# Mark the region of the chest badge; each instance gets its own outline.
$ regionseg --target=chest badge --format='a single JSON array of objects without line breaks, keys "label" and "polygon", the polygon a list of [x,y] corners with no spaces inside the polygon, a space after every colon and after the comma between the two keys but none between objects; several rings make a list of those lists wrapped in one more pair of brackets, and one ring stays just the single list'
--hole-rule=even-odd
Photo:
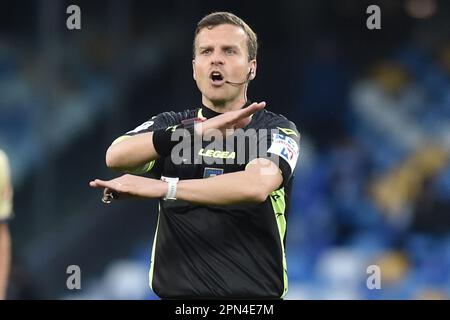
[{"label": "chest badge", "polygon": [[224,170],[225,169],[217,168],[210,168],[206,167],[204,170],[204,173],[203,178],[207,178],[212,177],[223,174]]}]

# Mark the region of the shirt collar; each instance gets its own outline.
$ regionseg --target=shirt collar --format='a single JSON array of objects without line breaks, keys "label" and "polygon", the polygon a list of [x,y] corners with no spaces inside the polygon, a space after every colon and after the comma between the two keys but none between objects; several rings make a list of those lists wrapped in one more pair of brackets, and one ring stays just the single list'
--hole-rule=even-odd
[{"label": "shirt collar", "polygon": [[[198,117],[204,117],[208,119],[219,115],[223,113],[221,113],[217,112],[203,105],[202,106],[198,111],[197,116]],[[246,107],[250,105],[252,102],[248,100],[241,108],[241,109]]]}]

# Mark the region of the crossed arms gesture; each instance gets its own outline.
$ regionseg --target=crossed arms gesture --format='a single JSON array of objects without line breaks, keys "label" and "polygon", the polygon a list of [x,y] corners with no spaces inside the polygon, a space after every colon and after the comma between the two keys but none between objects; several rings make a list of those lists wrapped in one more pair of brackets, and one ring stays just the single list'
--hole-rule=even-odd
[{"label": "crossed arms gesture", "polygon": [[[244,171],[225,174],[205,179],[180,180],[177,189],[177,199],[208,205],[224,205],[251,202],[263,202],[271,192],[275,190],[281,185],[283,178],[277,166],[270,160],[259,158],[250,162]],[[136,135],[109,147],[106,156],[106,163],[108,167],[116,170],[123,171],[143,165],[160,157],[156,151],[152,141],[153,132],[149,132]],[[130,197],[145,198],[161,198],[166,195],[168,188],[168,183],[163,181],[130,174],[126,174],[111,180],[104,180],[96,179],[90,182],[90,186],[96,188],[103,188],[104,196],[110,195],[112,199],[122,199]],[[197,134],[206,135],[214,129],[215,132],[219,131],[225,135],[228,130],[243,128],[250,123],[252,115],[266,106],[265,102],[254,103],[243,109],[227,112],[202,122],[202,125],[195,129]],[[211,194],[216,194],[212,198]]]}]

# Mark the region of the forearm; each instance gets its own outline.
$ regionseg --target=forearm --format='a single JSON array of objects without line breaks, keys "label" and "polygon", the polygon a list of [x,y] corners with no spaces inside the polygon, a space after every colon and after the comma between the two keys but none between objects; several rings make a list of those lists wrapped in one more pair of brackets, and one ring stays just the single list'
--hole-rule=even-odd
[{"label": "forearm", "polygon": [[[245,171],[234,172],[203,179],[189,179],[179,181],[177,187],[176,198],[180,200],[207,205],[227,205],[243,203],[260,203],[265,201],[269,194],[281,186],[283,179],[281,172],[273,162],[266,159],[255,159],[247,165]],[[162,198],[168,193],[169,184],[165,181],[134,175],[127,174],[111,180],[104,180],[96,179],[90,182],[90,187],[105,188],[116,193],[119,198],[130,196],[149,199]]]},{"label": "forearm", "polygon": [[6,298],[7,281],[9,276],[10,265],[11,257],[11,244],[9,231],[7,225],[0,223],[0,301]]},{"label": "forearm", "polygon": [[178,183],[177,192],[177,199],[200,204],[211,205],[227,205],[243,203],[259,203],[265,201],[268,195],[272,191],[270,187],[264,183],[262,177],[257,175],[252,172],[244,171],[225,174],[209,178],[203,179],[182,180]]},{"label": "forearm", "polygon": [[159,156],[153,144],[153,134],[151,131],[146,133],[139,134],[132,136],[128,136],[123,138],[119,141],[116,140],[108,149],[106,155],[106,163],[109,168],[116,170],[125,171],[132,170],[144,166],[150,162],[159,158]]}]

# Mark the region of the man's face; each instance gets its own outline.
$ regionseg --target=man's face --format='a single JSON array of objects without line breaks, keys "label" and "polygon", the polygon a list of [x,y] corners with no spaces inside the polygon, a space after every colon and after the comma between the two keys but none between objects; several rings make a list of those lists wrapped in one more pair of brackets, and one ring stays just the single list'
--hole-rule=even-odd
[{"label": "man's face", "polygon": [[225,79],[231,82],[242,82],[246,80],[249,73],[250,69],[254,70],[251,79],[253,78],[256,71],[256,60],[248,61],[247,36],[243,29],[237,26],[226,24],[215,26],[212,29],[204,28],[196,36],[195,56],[193,63],[194,78],[198,87],[202,94],[203,103],[210,103],[214,105],[222,105],[226,103],[245,99],[246,84],[236,86],[225,83]]}]

